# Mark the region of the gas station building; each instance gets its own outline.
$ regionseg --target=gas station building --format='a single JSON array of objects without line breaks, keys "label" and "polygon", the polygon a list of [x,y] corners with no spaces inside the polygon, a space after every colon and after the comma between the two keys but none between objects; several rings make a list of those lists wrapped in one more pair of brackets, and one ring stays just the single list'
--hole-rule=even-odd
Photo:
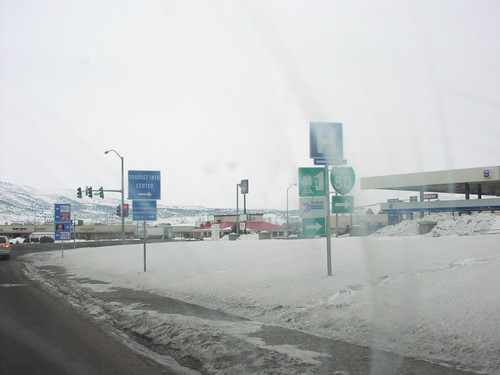
[{"label": "gas station building", "polygon": [[[360,185],[362,190],[376,189],[381,190],[407,191],[417,193],[407,201],[403,201],[396,199],[381,204],[381,213],[392,215],[410,214],[420,212],[422,217],[425,212],[451,212],[500,211],[500,171],[500,165],[492,167],[484,167],[427,172],[360,178]],[[439,193],[463,195],[461,199],[439,200]]]}]

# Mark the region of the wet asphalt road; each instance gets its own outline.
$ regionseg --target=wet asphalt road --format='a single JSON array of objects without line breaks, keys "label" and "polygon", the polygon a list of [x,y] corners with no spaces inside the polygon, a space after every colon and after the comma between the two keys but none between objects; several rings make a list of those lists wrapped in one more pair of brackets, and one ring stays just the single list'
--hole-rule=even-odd
[{"label": "wet asphalt road", "polygon": [[21,271],[21,264],[15,253],[10,261],[0,260],[0,374],[33,375],[57,375],[61,374],[84,375],[111,374],[131,374],[140,375],[163,374],[167,375],[179,373],[170,370],[139,354],[124,344],[124,340],[99,326],[94,322],[24,277]]}]

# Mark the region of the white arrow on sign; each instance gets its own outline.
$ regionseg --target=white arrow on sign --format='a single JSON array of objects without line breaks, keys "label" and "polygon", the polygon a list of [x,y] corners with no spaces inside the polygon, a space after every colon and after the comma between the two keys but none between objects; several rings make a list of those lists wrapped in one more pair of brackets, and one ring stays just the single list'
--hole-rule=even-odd
[{"label": "white arrow on sign", "polygon": [[139,193],[136,195],[141,196],[147,196],[148,198],[152,196],[152,193],[150,192],[146,192],[148,193]]},{"label": "white arrow on sign", "polygon": [[334,202],[334,206],[337,207],[344,207],[346,209],[352,205],[348,202],[350,201],[345,201],[343,202]]},{"label": "white arrow on sign", "polygon": [[309,230],[314,229],[312,230],[317,231],[322,228],[322,225],[318,224],[320,223],[317,223],[317,222],[312,225],[306,225],[305,228]]}]

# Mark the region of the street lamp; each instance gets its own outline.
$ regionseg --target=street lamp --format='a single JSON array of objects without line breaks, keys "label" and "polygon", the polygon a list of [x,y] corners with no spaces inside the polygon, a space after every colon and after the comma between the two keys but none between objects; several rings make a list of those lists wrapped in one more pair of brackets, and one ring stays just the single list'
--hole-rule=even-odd
[{"label": "street lamp", "polygon": [[240,185],[238,182],[236,185],[236,232],[239,236],[240,229],[239,222],[239,189]]},{"label": "street lamp", "polygon": [[121,197],[121,230],[122,244],[125,244],[125,224],[124,226],[125,218],[123,213],[124,199],[124,157],[121,156],[116,150],[112,149],[104,152],[106,155],[110,152],[114,152],[121,160],[121,191],[120,189]]},{"label": "street lamp", "polygon": [[288,198],[288,194],[289,190],[292,186],[296,186],[297,184],[298,183],[293,183],[288,187],[286,191],[287,191],[287,205],[286,222],[287,222],[286,229],[287,230],[286,235],[287,239],[289,236],[289,215]]}]

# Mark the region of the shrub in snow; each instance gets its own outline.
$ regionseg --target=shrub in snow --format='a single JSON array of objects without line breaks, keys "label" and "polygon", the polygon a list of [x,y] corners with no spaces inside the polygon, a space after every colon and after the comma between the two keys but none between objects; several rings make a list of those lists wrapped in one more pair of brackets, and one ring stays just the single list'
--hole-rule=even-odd
[{"label": "shrub in snow", "polygon": [[44,236],[40,238],[40,243],[54,243],[54,239],[50,237],[46,236]]}]

